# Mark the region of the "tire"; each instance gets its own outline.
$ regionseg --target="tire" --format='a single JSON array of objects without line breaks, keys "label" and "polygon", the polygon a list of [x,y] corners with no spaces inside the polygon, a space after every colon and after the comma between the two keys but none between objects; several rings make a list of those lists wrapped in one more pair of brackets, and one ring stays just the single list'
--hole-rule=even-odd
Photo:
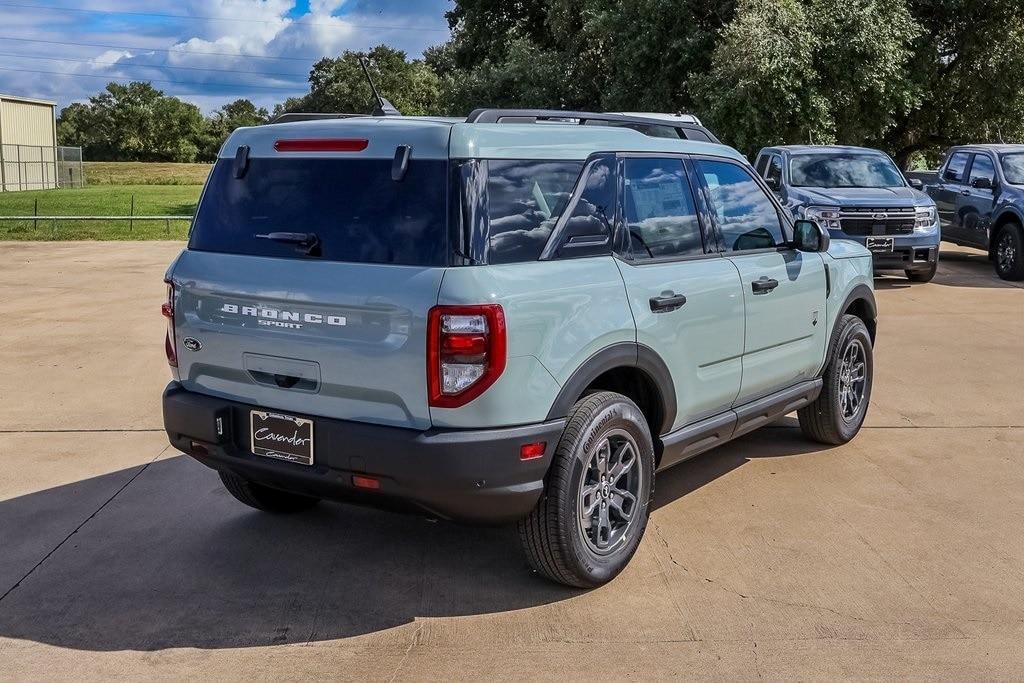
[{"label": "tire", "polygon": [[1004,225],[995,237],[994,248],[994,264],[997,275],[1003,280],[1014,281],[1024,280],[1024,233],[1020,224],[1011,222]]},{"label": "tire", "polygon": [[[829,358],[823,376],[823,388],[815,401],[798,411],[799,423],[805,436],[821,443],[836,445],[848,442],[859,432],[867,413],[873,381],[873,352],[871,339],[867,327],[860,318],[846,314],[840,319],[830,346]],[[852,382],[852,394],[844,394],[844,379],[848,377],[847,370],[855,370],[856,362],[850,368],[845,361],[852,357],[860,357],[862,383]],[[861,397],[854,410],[847,396],[857,396]]]},{"label": "tire", "polygon": [[938,264],[936,261],[928,270],[922,271],[917,271],[905,270],[905,275],[911,282],[920,283],[926,283],[931,281],[934,277],[937,271]]},{"label": "tire", "polygon": [[284,514],[298,512],[312,508],[320,502],[318,498],[291,493],[268,487],[252,482],[235,474],[221,471],[219,475],[224,486],[235,499],[251,507],[261,511],[280,514]]},{"label": "tire", "polygon": [[[654,452],[651,434],[642,412],[631,400],[617,393],[603,391],[585,396],[572,409],[551,464],[544,493],[533,511],[518,524],[520,539],[530,566],[545,577],[568,586],[582,588],[596,587],[613,579],[627,564],[637,549],[647,524],[653,491]],[[585,505],[594,509],[590,515],[579,514]],[[622,470],[613,482],[611,478],[617,468]],[[601,480],[601,471],[609,473]]]}]

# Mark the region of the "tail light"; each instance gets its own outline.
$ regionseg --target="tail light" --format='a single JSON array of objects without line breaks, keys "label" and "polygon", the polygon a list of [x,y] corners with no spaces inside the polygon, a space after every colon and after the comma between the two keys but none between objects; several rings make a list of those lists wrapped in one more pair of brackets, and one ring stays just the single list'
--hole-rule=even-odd
[{"label": "tail light", "polygon": [[176,342],[176,337],[174,317],[174,285],[169,281],[167,281],[167,299],[161,306],[161,313],[167,320],[167,330],[165,340],[165,351],[168,363],[172,367],[177,367]]},{"label": "tail light", "polygon": [[431,309],[428,316],[427,365],[429,404],[434,407],[453,408],[464,405],[480,395],[495,382],[506,367],[507,339],[504,315],[500,304],[466,306],[437,306]]}]

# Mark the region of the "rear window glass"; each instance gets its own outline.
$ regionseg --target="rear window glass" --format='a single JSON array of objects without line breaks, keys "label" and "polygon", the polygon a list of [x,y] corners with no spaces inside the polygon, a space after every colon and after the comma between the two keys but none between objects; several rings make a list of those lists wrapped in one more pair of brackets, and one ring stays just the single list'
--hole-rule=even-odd
[{"label": "rear window glass", "polygon": [[487,162],[487,195],[489,224],[488,237],[488,262],[494,264],[530,261],[538,259],[559,217],[564,211],[583,166],[583,161],[491,160]]},{"label": "rear window glass", "polygon": [[447,160],[411,160],[405,177],[396,183],[391,177],[392,159],[250,158],[248,172],[240,179],[234,177],[232,159],[220,159],[213,170],[195,219],[189,245],[191,249],[256,256],[310,258],[297,245],[256,237],[274,232],[314,233],[320,241],[321,259],[350,262],[436,266],[447,265]]}]

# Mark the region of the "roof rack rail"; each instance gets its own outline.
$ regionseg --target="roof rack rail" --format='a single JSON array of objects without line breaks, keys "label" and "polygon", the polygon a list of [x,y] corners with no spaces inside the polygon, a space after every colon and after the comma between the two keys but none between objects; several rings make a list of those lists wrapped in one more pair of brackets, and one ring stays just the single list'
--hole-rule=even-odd
[{"label": "roof rack rail", "polygon": [[316,120],[337,119],[367,116],[364,114],[336,113],[284,113],[272,119],[268,122],[272,124]]},{"label": "roof rack rail", "polygon": [[699,124],[684,122],[673,122],[660,119],[620,114],[565,110],[480,108],[471,112],[465,121],[469,123],[526,123],[551,122],[576,123],[580,125],[608,125],[632,128],[648,135],[664,137],[656,134],[662,129],[673,129],[681,138],[704,142],[721,143],[711,131]]}]

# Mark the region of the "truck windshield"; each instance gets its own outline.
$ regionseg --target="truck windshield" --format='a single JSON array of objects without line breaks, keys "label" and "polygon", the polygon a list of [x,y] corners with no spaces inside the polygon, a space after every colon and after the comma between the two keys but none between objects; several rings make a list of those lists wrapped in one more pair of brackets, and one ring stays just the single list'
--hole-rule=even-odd
[{"label": "truck windshield", "polygon": [[212,171],[195,218],[189,244],[191,249],[224,253],[283,258],[308,258],[310,252],[290,239],[269,239],[275,234],[316,236],[320,259],[334,261],[425,266],[447,266],[447,160],[413,159],[400,183],[392,179],[392,159],[270,158],[252,158],[242,178],[235,177],[232,159],[220,159]]},{"label": "truck windshield", "polygon": [[1001,156],[1001,163],[1006,180],[1008,183],[1016,185],[1024,185],[1024,153],[1014,153]]},{"label": "truck windshield", "polygon": [[793,156],[790,163],[791,185],[801,187],[842,188],[881,188],[904,187],[905,183],[902,175],[889,158],[876,154],[810,154]]}]

